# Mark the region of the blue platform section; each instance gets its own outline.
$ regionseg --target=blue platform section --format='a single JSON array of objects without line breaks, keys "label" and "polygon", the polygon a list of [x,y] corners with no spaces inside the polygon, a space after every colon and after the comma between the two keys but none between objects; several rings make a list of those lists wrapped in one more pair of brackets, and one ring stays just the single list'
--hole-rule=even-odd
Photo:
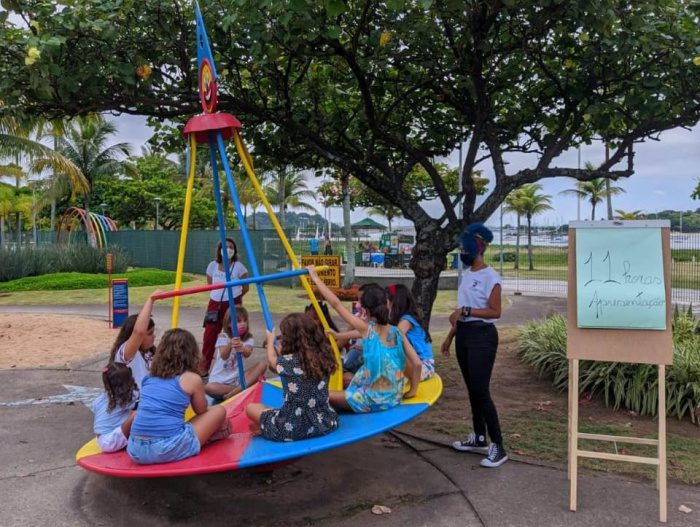
[{"label": "blue platform section", "polygon": [[[302,457],[319,452],[335,448],[359,441],[389,430],[409,421],[429,408],[430,404],[423,402],[403,404],[390,410],[365,414],[339,413],[340,424],[337,430],[325,436],[291,442],[274,442],[258,437],[254,438],[239,461],[239,468],[269,464]],[[265,382],[263,389],[262,403],[272,407],[281,407],[283,400],[282,388]]]}]

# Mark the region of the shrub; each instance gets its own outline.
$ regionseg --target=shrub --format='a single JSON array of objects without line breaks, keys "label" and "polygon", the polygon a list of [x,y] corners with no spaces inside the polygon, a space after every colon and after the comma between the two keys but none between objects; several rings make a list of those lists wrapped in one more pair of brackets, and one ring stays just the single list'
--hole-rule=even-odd
[{"label": "shrub", "polygon": [[[85,289],[98,289],[106,287],[108,278],[106,274],[68,273],[57,273],[23,278],[0,284],[0,293],[28,291],[68,290]],[[151,286],[170,284],[175,282],[176,272],[145,268],[147,269],[136,269],[123,273],[113,274],[113,278],[128,278],[130,287]],[[190,277],[183,275],[183,282],[191,281]]]},{"label": "shrub", "polygon": [[[658,395],[658,371],[656,365],[589,361],[582,360],[579,365],[580,377],[579,387],[581,392],[602,393],[606,405],[618,409],[622,407],[644,415],[656,415]],[[676,309],[673,322],[674,340],[673,364],[666,369],[667,413],[681,419],[688,416],[693,423],[700,424],[700,336],[695,332],[698,324],[691,313],[679,313]],[[551,377],[554,387],[563,391],[568,387],[568,361],[566,355],[566,341],[567,331],[566,318],[561,315],[555,315],[543,320],[525,324],[520,331],[519,353],[523,361],[533,366],[540,375]]]},{"label": "shrub", "polygon": [[96,248],[86,245],[68,245],[33,248],[29,247],[22,247],[15,250],[0,249],[0,283],[21,278],[61,272],[106,273],[106,253],[113,253],[113,273],[124,273],[129,265],[128,254],[120,247]]}]

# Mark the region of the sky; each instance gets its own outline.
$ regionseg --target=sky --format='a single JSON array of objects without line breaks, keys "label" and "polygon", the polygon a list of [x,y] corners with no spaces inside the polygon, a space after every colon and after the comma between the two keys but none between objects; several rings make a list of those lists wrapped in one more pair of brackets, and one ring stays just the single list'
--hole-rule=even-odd
[{"label": "sky", "polygon": [[[700,179],[700,124],[691,130],[677,129],[662,133],[658,141],[651,140],[635,145],[634,175],[629,178],[619,179],[616,184],[624,188],[626,192],[613,197],[613,208],[628,211],[640,210],[649,214],[665,210],[694,210],[700,207],[700,202],[689,197]],[[577,219],[577,200],[575,196],[562,195],[561,191],[574,187],[574,181],[568,178],[554,178],[539,181],[543,186],[542,192],[551,196],[553,210],[536,217],[536,225],[560,225]],[[152,134],[143,117],[123,115],[110,117],[117,125],[119,132],[115,142],[122,141],[131,142],[137,153]],[[596,142],[590,146],[584,145],[581,149],[581,166],[588,161],[598,166],[604,159],[604,146]],[[513,173],[522,168],[532,167],[536,161],[535,156],[513,155],[506,158],[508,173]],[[578,161],[578,154],[576,148],[563,153],[551,166],[576,168]],[[428,202],[423,204],[431,215],[438,216],[443,209],[438,202]],[[331,221],[342,225],[342,209],[331,208]],[[590,218],[591,210],[590,204],[581,202],[581,219]],[[457,149],[446,159],[450,166],[458,167],[459,155]],[[487,161],[479,166],[484,172],[484,176],[493,180],[493,171]],[[352,222],[362,220],[367,214],[362,210],[354,210],[351,215]],[[503,224],[515,224],[515,215],[504,213]],[[498,225],[500,220],[498,212],[486,222],[490,225]],[[596,213],[597,219],[605,215],[605,204],[597,206]],[[398,220],[398,224],[409,224],[406,219]],[[626,161],[614,168],[626,168]],[[374,218],[382,223],[387,223],[382,218]],[[314,186],[313,176],[309,183]]]}]

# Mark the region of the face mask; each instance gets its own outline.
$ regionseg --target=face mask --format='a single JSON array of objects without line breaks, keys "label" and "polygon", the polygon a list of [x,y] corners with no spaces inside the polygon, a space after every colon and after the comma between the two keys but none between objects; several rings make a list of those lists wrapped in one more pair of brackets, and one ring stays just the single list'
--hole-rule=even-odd
[{"label": "face mask", "polygon": [[460,252],[460,259],[465,266],[470,267],[471,267],[475,259],[475,255],[474,255],[467,253],[462,252],[461,254]]},{"label": "face mask", "polygon": [[248,329],[248,325],[244,323],[242,324],[238,324],[237,327],[237,331],[239,336],[241,336],[246,334]]}]

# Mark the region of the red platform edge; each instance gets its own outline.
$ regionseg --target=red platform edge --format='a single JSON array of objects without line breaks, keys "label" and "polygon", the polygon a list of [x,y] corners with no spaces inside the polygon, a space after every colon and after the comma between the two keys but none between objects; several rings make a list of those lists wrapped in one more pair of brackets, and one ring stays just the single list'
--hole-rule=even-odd
[{"label": "red platform edge", "polygon": [[224,141],[232,137],[234,128],[242,129],[242,125],[236,117],[227,113],[213,113],[211,114],[203,114],[195,116],[189,119],[184,128],[184,134],[187,135],[194,133],[196,142],[199,143],[208,143],[210,139],[209,132],[220,132]]}]

